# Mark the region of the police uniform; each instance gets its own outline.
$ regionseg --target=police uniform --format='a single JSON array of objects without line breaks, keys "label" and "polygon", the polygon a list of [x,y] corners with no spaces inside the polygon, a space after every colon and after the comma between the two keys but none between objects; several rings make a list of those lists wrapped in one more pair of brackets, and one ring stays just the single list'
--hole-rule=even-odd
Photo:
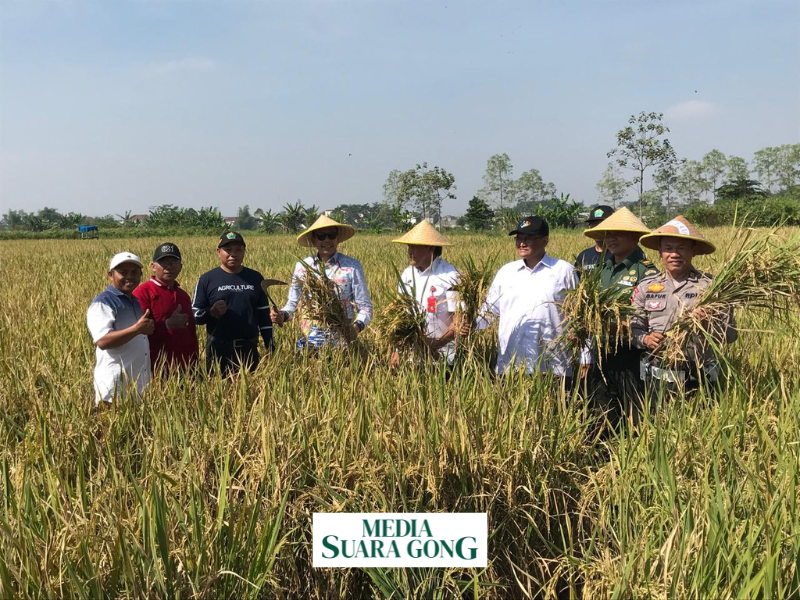
[{"label": "police uniform", "polygon": [[[636,288],[633,298],[635,312],[631,319],[631,334],[633,342],[638,348],[645,349],[644,337],[653,332],[667,333],[684,310],[693,306],[712,281],[712,277],[693,268],[682,281],[676,281],[665,272],[645,279]],[[640,367],[640,378],[649,383],[655,380],[661,380],[673,387],[690,391],[698,387],[700,379],[704,378],[709,382],[716,380],[716,362],[713,350],[700,340],[693,340],[684,351],[689,361],[682,365],[664,365],[657,353],[649,351],[643,355]],[[725,322],[713,324],[711,332],[715,338],[731,343],[738,338],[734,317],[731,313]]]}]

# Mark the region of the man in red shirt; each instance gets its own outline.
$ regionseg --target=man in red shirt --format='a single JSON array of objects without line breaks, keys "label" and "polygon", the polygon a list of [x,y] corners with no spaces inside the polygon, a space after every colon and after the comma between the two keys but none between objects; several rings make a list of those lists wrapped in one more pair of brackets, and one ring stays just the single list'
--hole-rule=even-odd
[{"label": "man in red shirt", "polygon": [[150,355],[154,373],[163,364],[185,367],[193,366],[198,361],[198,343],[195,320],[192,311],[190,297],[179,285],[176,279],[182,269],[181,253],[176,245],[170,242],[165,242],[156,248],[150,266],[153,272],[151,279],[135,289],[133,294],[138,300],[143,311],[149,310],[155,322],[155,330],[149,337]]}]

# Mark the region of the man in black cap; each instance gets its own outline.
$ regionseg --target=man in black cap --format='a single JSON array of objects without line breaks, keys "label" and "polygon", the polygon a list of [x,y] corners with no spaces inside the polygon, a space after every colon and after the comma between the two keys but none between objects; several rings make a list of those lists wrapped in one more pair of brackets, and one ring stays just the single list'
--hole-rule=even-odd
[{"label": "man in black cap", "polygon": [[[587,248],[578,254],[575,264],[576,269],[580,271],[588,271],[594,269],[597,265],[601,265],[605,261],[614,257],[607,251],[604,252],[603,241],[598,239],[593,247]],[[585,222],[588,228],[594,228],[614,213],[614,209],[606,205],[597,205],[590,210],[589,215]]]},{"label": "man in black cap", "polygon": [[192,307],[197,325],[206,324],[208,336],[206,348],[206,367],[210,370],[215,362],[219,362],[223,375],[238,369],[240,364],[252,372],[259,362],[258,341],[260,335],[268,352],[274,351],[272,324],[267,296],[261,287],[262,276],[259,272],[243,266],[246,247],[243,237],[238,232],[227,232],[221,237],[217,247],[217,254],[220,260],[220,266],[201,275],[196,287]]},{"label": "man in black cap", "polygon": [[[496,275],[488,293],[477,328],[486,328],[496,317],[499,321],[497,374],[512,369],[523,369],[528,373],[543,372],[571,381],[572,373],[569,355],[559,339],[563,333],[564,319],[558,304],[565,290],[574,288],[577,280],[574,267],[567,262],[548,256],[545,249],[549,241],[549,228],[547,222],[537,216],[524,218],[509,235],[515,236],[515,247],[519,260],[504,265]],[[587,350],[581,357],[581,376],[585,375],[591,357]]]}]

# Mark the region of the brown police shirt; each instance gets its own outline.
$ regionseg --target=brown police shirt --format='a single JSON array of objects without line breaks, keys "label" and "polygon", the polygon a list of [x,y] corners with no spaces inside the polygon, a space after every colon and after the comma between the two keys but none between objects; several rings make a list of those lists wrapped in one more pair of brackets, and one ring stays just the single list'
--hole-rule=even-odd
[{"label": "brown police shirt", "polygon": [[[644,336],[652,332],[666,333],[681,314],[683,310],[694,305],[711,282],[712,277],[693,268],[683,281],[676,281],[664,272],[640,281],[631,298],[636,310],[631,318],[631,329],[633,341],[636,346],[643,349],[647,348],[643,341]],[[694,340],[691,346],[685,352],[693,361],[703,364],[713,360],[714,354],[711,348],[699,340]],[[715,325],[714,329],[715,337],[730,343],[737,339],[737,334],[735,321],[732,312],[726,322]]]}]

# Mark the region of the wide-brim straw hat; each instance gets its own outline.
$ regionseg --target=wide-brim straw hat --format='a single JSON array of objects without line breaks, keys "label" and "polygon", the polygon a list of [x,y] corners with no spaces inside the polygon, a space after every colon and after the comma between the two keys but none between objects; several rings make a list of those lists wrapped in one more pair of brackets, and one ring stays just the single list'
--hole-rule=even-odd
[{"label": "wide-brim straw hat", "polygon": [[338,242],[340,243],[350,239],[355,235],[355,228],[349,225],[339,223],[325,215],[321,215],[315,222],[297,237],[297,241],[299,245],[307,247],[314,247],[312,240],[312,235],[315,231],[332,227],[338,228]]},{"label": "wide-brim straw hat", "polygon": [[606,233],[612,231],[637,233],[642,236],[650,233],[650,229],[627,208],[623,207],[615,212],[610,216],[594,227],[585,230],[584,235],[596,241],[602,241],[605,237]]},{"label": "wide-brim straw hat", "polygon": [[393,243],[399,243],[411,245],[432,246],[437,247],[453,245],[426,220],[423,220],[399,238],[393,240]]},{"label": "wide-brim straw hat", "polygon": [[692,240],[696,243],[694,253],[697,255],[713,253],[716,249],[714,245],[703,236],[696,227],[689,223],[687,219],[680,214],[672,220],[653,231],[640,239],[641,245],[654,250],[660,250],[660,239],[668,237]]}]

